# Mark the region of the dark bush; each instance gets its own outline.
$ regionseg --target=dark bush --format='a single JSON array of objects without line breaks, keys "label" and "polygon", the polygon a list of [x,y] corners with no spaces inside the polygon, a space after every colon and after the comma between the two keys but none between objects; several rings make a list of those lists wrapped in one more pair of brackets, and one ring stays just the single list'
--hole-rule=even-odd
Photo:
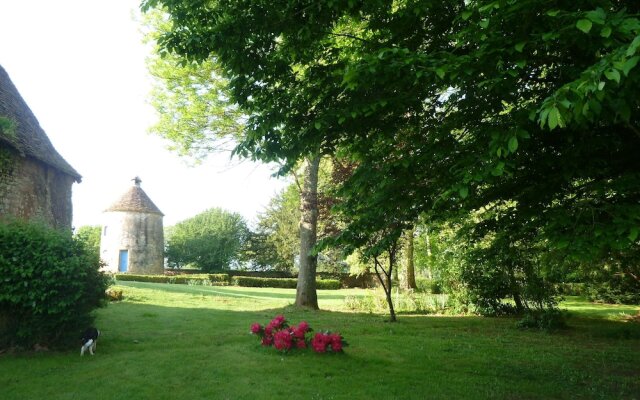
[{"label": "dark bush", "polygon": [[612,304],[628,304],[635,305],[640,304],[640,282],[629,277],[623,276],[616,276],[614,275],[604,282],[597,282],[590,284],[587,290],[587,297],[593,301],[599,301]]},{"label": "dark bush", "polygon": [[526,312],[522,319],[516,323],[517,327],[525,329],[536,329],[551,332],[566,328],[567,326],[566,321],[567,317],[565,313],[557,309],[553,308],[554,309],[538,310],[531,310]]},{"label": "dark bush", "polygon": [[426,293],[437,294],[442,294],[442,286],[440,281],[434,279],[418,278],[416,280],[417,291]]},{"label": "dark bush", "polygon": [[92,323],[91,311],[104,304],[108,278],[100,272],[100,262],[97,256],[90,251],[79,241],[73,239],[71,233],[52,229],[39,224],[12,221],[0,224],[0,308],[0,347],[19,346],[31,347],[36,344],[49,347],[65,347],[76,343],[79,333]]}]

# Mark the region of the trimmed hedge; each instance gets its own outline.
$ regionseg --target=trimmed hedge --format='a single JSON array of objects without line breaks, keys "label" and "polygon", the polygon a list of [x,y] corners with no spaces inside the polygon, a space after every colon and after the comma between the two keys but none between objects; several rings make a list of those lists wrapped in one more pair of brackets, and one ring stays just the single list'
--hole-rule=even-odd
[{"label": "trimmed hedge", "polygon": [[[234,276],[231,280],[232,284],[236,286],[251,287],[261,287],[284,288],[296,288],[297,284],[297,279],[293,278],[262,278],[242,276]],[[336,290],[341,288],[341,284],[339,280],[331,279],[318,279],[316,282],[317,289],[324,290]]]},{"label": "trimmed hedge", "polygon": [[132,281],[158,283],[181,284],[212,286],[223,286],[229,284],[229,276],[225,274],[201,274],[179,275],[170,276],[162,275],[149,275],[127,274],[115,274],[116,279],[122,281]]},{"label": "trimmed hedge", "polygon": [[[245,276],[235,276],[231,278],[226,274],[193,274],[168,276],[162,275],[114,274],[116,279],[122,281],[132,281],[158,283],[181,284],[212,286],[220,286],[232,284],[236,286],[251,287],[293,288],[297,287],[297,278],[264,278]],[[341,282],[336,279],[319,279],[316,281],[317,289],[324,290],[336,290],[341,288]]]}]

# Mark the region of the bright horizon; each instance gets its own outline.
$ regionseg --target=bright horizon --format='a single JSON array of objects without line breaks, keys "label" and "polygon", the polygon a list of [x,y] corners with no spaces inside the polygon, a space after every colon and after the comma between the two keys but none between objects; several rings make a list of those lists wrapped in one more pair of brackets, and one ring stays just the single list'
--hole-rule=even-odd
[{"label": "bright horizon", "polygon": [[142,179],[142,188],[165,215],[164,224],[170,226],[209,208],[216,207],[239,213],[251,223],[275,194],[285,186],[285,181],[272,178],[273,168],[248,161],[230,160],[228,153],[216,154],[197,167],[188,167],[187,161],[166,149],[168,143],[146,132],[156,119],[155,111],[148,103],[151,81],[144,63],[149,51],[143,44],[139,24],[134,19],[140,0],[62,0],[57,2],[34,0],[28,2],[6,1],[0,4],[0,62],[31,109],[56,149],[83,176],[82,183],[73,185],[73,226],[100,225],[102,220],[102,211],[127,190],[136,175]]}]

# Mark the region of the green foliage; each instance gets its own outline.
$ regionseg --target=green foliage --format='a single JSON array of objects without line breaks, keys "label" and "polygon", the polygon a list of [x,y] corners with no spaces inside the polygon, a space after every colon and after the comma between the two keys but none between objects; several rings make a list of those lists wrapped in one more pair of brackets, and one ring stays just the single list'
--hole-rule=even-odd
[{"label": "green foliage", "polygon": [[181,284],[212,286],[224,286],[229,284],[231,278],[226,274],[196,274],[174,275],[148,275],[126,274],[115,274],[116,280],[121,281],[128,281],[147,282],[158,283]]},{"label": "green foliage", "polygon": [[173,54],[158,48],[156,42],[161,34],[170,30],[170,24],[160,11],[145,14],[143,22],[146,42],[155,46],[147,60],[147,68],[154,79],[151,95],[151,104],[156,110],[159,118],[157,123],[150,128],[151,132],[169,140],[170,148],[183,156],[189,157],[198,161],[217,151],[231,151],[237,138],[243,130],[243,115],[229,99],[227,80],[221,76],[221,69],[213,58],[199,64],[189,63]]},{"label": "green foliage", "polygon": [[420,218],[428,225],[449,224],[462,251],[442,277],[463,301],[482,303],[484,309],[500,306],[497,296],[509,295],[517,308],[550,306],[558,272],[580,265],[593,272],[615,263],[627,274],[637,265],[640,252],[640,176],[636,167],[640,146],[640,99],[637,94],[640,83],[640,8],[635,0],[548,3],[535,0],[506,1],[480,0],[449,2],[422,0],[390,3],[382,0],[356,2],[322,1],[301,10],[298,2],[286,0],[267,6],[261,1],[199,3],[185,0],[145,0],[143,8],[159,7],[166,11],[171,25],[157,40],[161,48],[193,63],[215,58],[228,78],[230,99],[248,114],[247,125],[235,153],[267,161],[281,161],[286,172],[311,153],[331,154],[357,167],[337,192],[336,207],[345,225],[329,244],[346,246],[349,251],[363,247],[369,255],[378,255]]},{"label": "green foliage", "polygon": [[3,135],[12,136],[15,134],[15,125],[16,125],[15,121],[9,118],[4,117],[0,116],[0,131]]},{"label": "green foliage", "polygon": [[[291,288],[296,288],[297,284],[297,279],[293,278],[265,278],[242,276],[235,276],[231,279],[231,283],[236,286],[253,287]],[[339,280],[329,279],[324,280],[322,279],[316,279],[316,285],[317,289],[332,290],[336,290],[341,288],[341,284]]]},{"label": "green foliage", "polygon": [[100,248],[101,234],[102,231],[100,226],[80,226],[74,233],[74,238],[79,241],[85,244],[88,251],[95,255],[99,257],[100,252]]},{"label": "green foliage", "polygon": [[[411,313],[426,314],[443,314],[449,312],[448,296],[447,295],[402,291],[396,290],[393,295],[394,307],[398,313],[413,314]],[[388,306],[385,294],[378,291],[368,291],[364,296],[346,296],[345,303],[348,309],[357,312],[380,313],[387,313]]]},{"label": "green foliage", "polygon": [[294,261],[300,250],[299,224],[300,220],[300,195],[296,184],[291,184],[271,199],[269,204],[263,212],[259,214],[255,233],[250,236],[245,254],[254,269],[269,269],[292,272],[297,270]]},{"label": "green foliage", "polygon": [[71,232],[59,231],[37,224],[13,221],[0,225],[0,318],[5,321],[0,328],[0,347],[17,345],[30,347],[36,344],[43,346],[65,346],[75,343],[79,334],[90,325],[93,319],[91,312],[103,304],[108,279],[99,271],[100,265],[99,258],[85,247],[84,243],[72,238]]},{"label": "green foliage", "polygon": [[245,221],[239,214],[230,212],[217,208],[213,208],[203,212],[191,218],[179,223],[167,230],[166,247],[166,254],[168,265],[179,268],[186,265],[191,265],[204,271],[227,269],[236,264],[240,259],[240,251],[248,235],[248,231]]},{"label": "green foliage", "polygon": [[548,310],[528,311],[516,324],[517,327],[525,329],[539,329],[548,332],[552,332],[567,328],[567,313],[556,309],[550,309]]},{"label": "green foliage", "polygon": [[437,280],[433,279],[420,278],[416,278],[417,291],[420,292],[435,294],[442,294],[442,287],[441,283]]}]

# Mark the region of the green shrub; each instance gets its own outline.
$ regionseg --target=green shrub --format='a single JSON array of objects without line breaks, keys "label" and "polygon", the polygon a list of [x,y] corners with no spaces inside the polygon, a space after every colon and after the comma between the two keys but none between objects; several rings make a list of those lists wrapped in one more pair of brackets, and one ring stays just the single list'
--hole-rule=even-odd
[{"label": "green shrub", "polygon": [[442,294],[442,286],[440,281],[434,279],[418,278],[416,280],[417,291],[426,293],[437,294]]},{"label": "green shrub", "polygon": [[39,224],[14,221],[0,224],[0,307],[0,347],[15,346],[31,347],[36,344],[49,347],[64,347],[76,343],[79,335],[86,327],[92,324],[91,311],[104,304],[108,278],[99,271],[101,265],[98,256],[93,254],[79,241],[73,239],[71,232],[58,231]]},{"label": "green shrub", "polygon": [[234,276],[231,280],[232,285],[238,286],[249,287],[260,287],[283,288],[296,288],[297,284],[297,279],[293,278],[262,278],[243,276]]},{"label": "green shrub", "polygon": [[[443,313],[447,312],[449,305],[449,296],[445,294],[434,294],[418,292],[405,291],[394,289],[392,296],[395,311],[399,313],[417,313],[422,314]],[[365,295],[359,296],[349,296],[345,297],[345,305],[350,309],[357,312],[380,313],[388,313],[388,305],[384,294],[380,291],[367,291]]]},{"label": "green shrub", "polygon": [[171,280],[176,278],[175,276],[153,275],[124,274],[115,274],[116,281],[135,281],[140,282],[163,283],[172,283]]},{"label": "green shrub", "polygon": [[317,289],[324,290],[337,290],[341,288],[342,286],[340,280],[334,279],[319,279],[316,281],[316,285]]},{"label": "green shrub", "polygon": [[[259,287],[282,288],[297,288],[297,278],[263,278],[244,276],[234,276],[231,280],[232,285],[247,287]],[[317,289],[326,290],[336,290],[341,288],[341,284],[339,280],[331,279],[318,279],[316,282]]]},{"label": "green shrub", "polygon": [[158,283],[183,284],[209,286],[217,286],[228,285],[229,281],[229,276],[226,274],[194,274],[172,275],[149,275],[127,274],[116,274],[115,276],[117,280],[124,281],[132,281]]},{"label": "green shrub", "polygon": [[640,304],[640,283],[632,278],[621,276],[612,276],[609,281],[603,282],[597,282],[590,284],[586,292],[587,297],[593,301],[599,301],[611,304],[628,304],[635,305]]},{"label": "green shrub", "polygon": [[571,282],[567,283],[560,283],[556,285],[556,289],[558,293],[562,295],[575,296],[584,296],[588,294],[588,286],[584,283],[576,283]]},{"label": "green shrub", "polygon": [[517,322],[516,326],[523,329],[539,329],[547,332],[551,332],[567,328],[566,320],[568,315],[557,309],[553,308],[552,309],[538,310],[530,310],[526,312],[522,319]]}]

